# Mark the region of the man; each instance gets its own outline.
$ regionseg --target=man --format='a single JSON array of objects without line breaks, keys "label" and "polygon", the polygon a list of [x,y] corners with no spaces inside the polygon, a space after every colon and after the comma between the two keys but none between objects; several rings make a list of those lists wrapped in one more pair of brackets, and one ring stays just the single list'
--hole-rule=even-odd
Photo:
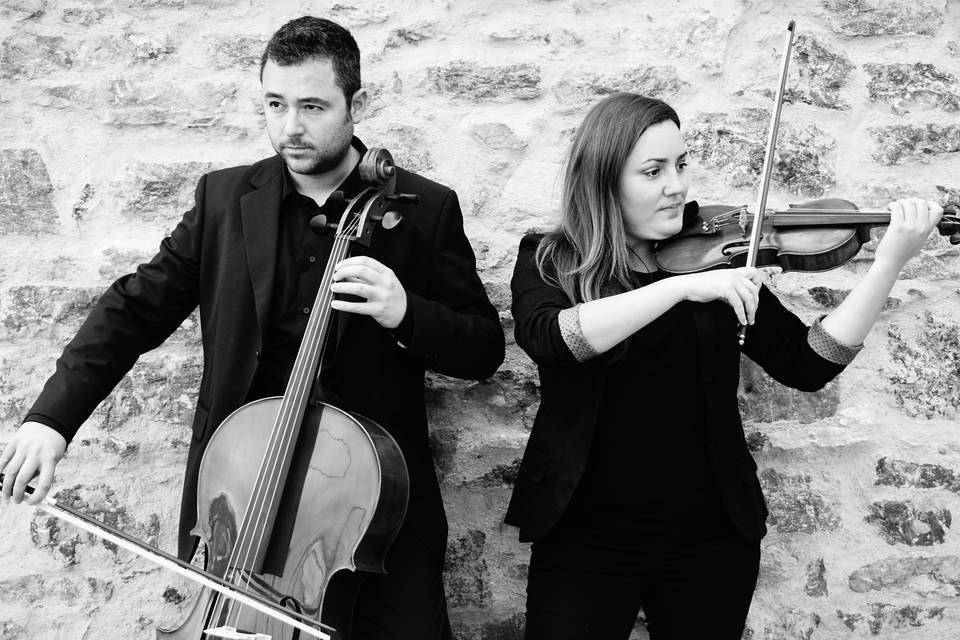
[{"label": "man", "polygon": [[[366,148],[352,133],[368,102],[360,83],[359,50],[349,31],[327,20],[304,16],[288,23],[273,35],[261,59],[261,78],[268,135],[277,155],[251,165],[216,171],[199,179],[194,203],[151,261],[111,285],[64,352],[24,423],[0,456],[4,496],[21,502],[26,483],[38,474],[37,491],[26,502],[36,503],[50,490],[55,466],[77,429],[142,354],[158,345],[199,305],[203,338],[204,363],[181,507],[179,555],[189,557],[197,542],[188,533],[195,523],[197,474],[202,453],[217,425],[239,406],[259,398],[283,394],[332,245],[331,233],[309,227],[320,213],[335,222],[347,200],[362,189],[356,165]],[[419,204],[398,203],[396,209],[406,216],[397,228],[375,232],[367,255],[354,255],[335,266],[333,292],[348,296],[335,300],[335,345],[320,367],[322,397],[376,421],[396,438],[410,470],[410,499],[406,519],[386,559],[386,575],[373,574],[363,579],[353,612],[352,638],[448,638],[450,634],[441,575],[446,542],[446,522],[428,442],[423,394],[424,368],[463,378],[480,379],[490,376],[504,359],[504,340],[497,316],[476,273],[474,256],[462,228],[462,215],[453,190],[398,169],[397,191],[419,195]]]}]

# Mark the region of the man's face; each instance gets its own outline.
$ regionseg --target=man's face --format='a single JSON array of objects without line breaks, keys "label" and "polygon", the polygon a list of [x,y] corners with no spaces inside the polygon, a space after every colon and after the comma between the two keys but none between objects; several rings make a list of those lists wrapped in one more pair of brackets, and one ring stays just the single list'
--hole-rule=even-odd
[{"label": "man's face", "polygon": [[348,105],[341,87],[337,85],[331,60],[316,58],[293,65],[279,65],[268,59],[263,69],[262,78],[263,97],[268,136],[274,149],[284,160],[290,171],[301,174],[323,174],[337,167],[349,150],[355,122],[359,119],[365,102],[365,94],[360,89]]}]

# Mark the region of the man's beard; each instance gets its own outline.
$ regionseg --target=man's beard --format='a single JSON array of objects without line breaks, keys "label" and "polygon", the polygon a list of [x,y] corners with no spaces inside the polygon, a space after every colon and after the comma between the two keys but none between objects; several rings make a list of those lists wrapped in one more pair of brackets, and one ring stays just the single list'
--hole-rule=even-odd
[{"label": "man's beard", "polygon": [[[351,146],[351,138],[347,137],[334,148],[319,149],[310,147],[314,153],[313,157],[304,157],[293,159],[285,159],[288,169],[296,173],[308,175],[320,175],[335,169],[342,163]],[[287,141],[295,147],[299,141]]]}]

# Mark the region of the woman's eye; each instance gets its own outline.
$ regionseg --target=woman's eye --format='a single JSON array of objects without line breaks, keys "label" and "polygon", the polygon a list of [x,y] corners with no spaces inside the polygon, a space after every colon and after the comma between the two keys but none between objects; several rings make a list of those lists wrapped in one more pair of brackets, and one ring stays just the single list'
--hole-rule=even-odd
[{"label": "woman's eye", "polygon": [[660,168],[654,168],[644,172],[644,176],[645,175],[649,177],[654,177],[658,176],[661,170]]}]

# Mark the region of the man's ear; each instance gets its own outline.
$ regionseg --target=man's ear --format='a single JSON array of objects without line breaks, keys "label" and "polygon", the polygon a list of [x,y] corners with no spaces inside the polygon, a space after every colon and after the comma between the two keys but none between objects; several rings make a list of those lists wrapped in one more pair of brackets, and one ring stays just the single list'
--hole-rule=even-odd
[{"label": "man's ear", "polygon": [[353,123],[359,123],[364,117],[368,101],[368,94],[365,88],[359,88],[353,95],[349,104],[350,109],[351,119]]}]

